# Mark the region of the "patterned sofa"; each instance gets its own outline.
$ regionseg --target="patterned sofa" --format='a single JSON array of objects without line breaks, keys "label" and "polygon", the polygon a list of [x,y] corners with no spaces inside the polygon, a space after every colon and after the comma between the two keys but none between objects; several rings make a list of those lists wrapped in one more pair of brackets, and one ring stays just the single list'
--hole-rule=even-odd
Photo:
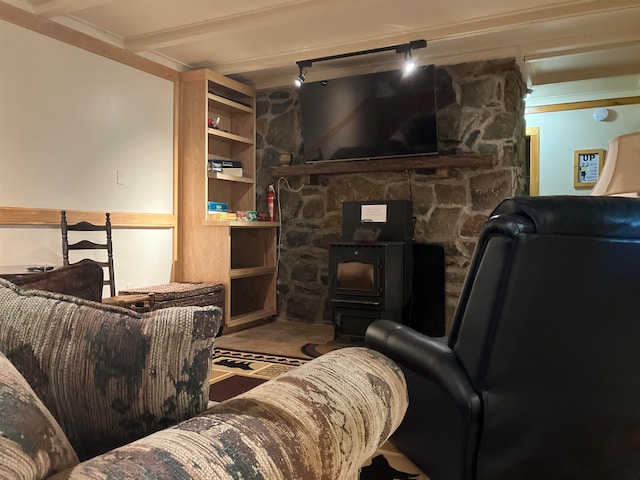
[{"label": "patterned sofa", "polygon": [[56,293],[23,289],[0,278],[0,479],[288,479],[356,479],[360,467],[398,426],[407,408],[406,384],[399,367],[383,355],[363,347],[341,349],[322,356],[234,398],[207,408],[213,341],[222,321],[219,306],[167,308],[143,314]]}]

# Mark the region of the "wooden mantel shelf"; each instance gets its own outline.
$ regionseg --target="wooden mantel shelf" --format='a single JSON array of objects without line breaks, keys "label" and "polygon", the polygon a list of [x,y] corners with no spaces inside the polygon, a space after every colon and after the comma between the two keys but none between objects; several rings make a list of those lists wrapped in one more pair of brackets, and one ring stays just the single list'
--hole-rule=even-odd
[{"label": "wooden mantel shelf", "polygon": [[356,173],[391,172],[414,171],[434,174],[439,178],[450,178],[452,169],[472,169],[492,166],[494,157],[490,154],[478,154],[470,153],[466,154],[439,155],[416,157],[392,158],[373,160],[359,160],[340,162],[319,162],[308,164],[270,167],[270,174],[275,177],[307,176],[306,183],[317,184],[317,175],[334,175]]}]

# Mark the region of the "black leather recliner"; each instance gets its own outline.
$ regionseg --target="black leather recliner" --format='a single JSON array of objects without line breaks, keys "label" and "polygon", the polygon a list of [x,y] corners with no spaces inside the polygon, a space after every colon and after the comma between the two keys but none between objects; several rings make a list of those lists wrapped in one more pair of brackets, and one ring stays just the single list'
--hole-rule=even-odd
[{"label": "black leather recliner", "polygon": [[640,198],[560,196],[554,197],[517,197],[503,201],[494,211],[481,231],[448,338],[430,338],[398,323],[382,320],[372,323],[366,333],[366,343],[398,362],[405,372],[409,389],[409,411],[391,441],[433,480],[620,479],[640,478]]}]

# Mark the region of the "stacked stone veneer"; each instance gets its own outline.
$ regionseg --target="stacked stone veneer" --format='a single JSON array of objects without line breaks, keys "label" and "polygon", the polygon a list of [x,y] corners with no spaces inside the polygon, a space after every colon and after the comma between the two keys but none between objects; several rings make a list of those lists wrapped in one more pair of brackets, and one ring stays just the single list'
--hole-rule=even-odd
[{"label": "stacked stone veneer", "polygon": [[303,185],[298,178],[279,179],[270,177],[269,167],[277,165],[280,153],[292,154],[292,163],[304,163],[297,91],[294,87],[259,91],[257,101],[258,208],[265,211],[267,186],[272,183],[278,187],[282,221],[280,260],[278,274],[278,317],[290,321],[331,322],[331,310],[328,304],[328,244],[341,240],[341,204],[347,200],[413,199],[415,222],[415,242],[441,244],[445,247],[447,328],[450,324],[479,231],[491,211],[503,198],[522,193],[525,180],[525,130],[523,97],[526,87],[514,58],[441,67],[436,68],[436,87],[438,107],[439,149],[440,153],[492,153],[495,162],[491,168],[453,170],[453,178],[441,179],[431,175],[412,173],[366,173],[365,167],[361,173],[320,176],[320,185]]}]

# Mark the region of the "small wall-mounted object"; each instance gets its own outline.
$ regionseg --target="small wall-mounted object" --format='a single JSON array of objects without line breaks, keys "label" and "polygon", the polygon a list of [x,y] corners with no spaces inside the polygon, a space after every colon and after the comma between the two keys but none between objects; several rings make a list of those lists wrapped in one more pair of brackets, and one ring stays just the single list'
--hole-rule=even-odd
[{"label": "small wall-mounted object", "polygon": [[594,119],[598,121],[603,121],[607,119],[609,115],[609,112],[607,108],[596,108],[593,114]]},{"label": "small wall-mounted object", "polygon": [[594,186],[599,179],[604,163],[606,151],[602,149],[592,149],[588,150],[578,150],[574,151],[574,188],[590,188]]}]

